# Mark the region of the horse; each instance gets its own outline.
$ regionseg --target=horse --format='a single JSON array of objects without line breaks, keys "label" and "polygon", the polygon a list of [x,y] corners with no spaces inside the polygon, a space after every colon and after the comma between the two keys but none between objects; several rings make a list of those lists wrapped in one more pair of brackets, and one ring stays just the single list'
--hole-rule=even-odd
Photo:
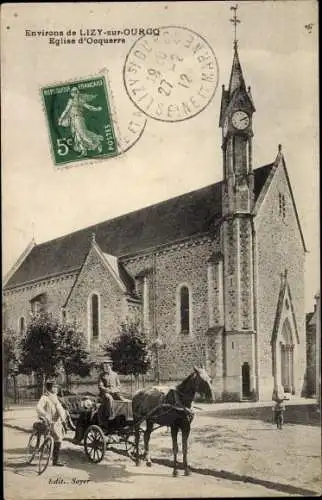
[{"label": "horse", "polygon": [[154,423],[160,426],[167,426],[171,428],[172,444],[174,460],[173,473],[174,478],[178,475],[177,463],[178,447],[177,438],[179,430],[181,430],[182,436],[182,446],[184,473],[187,477],[191,472],[187,459],[188,451],[188,442],[193,414],[191,410],[191,405],[196,393],[205,394],[207,400],[213,402],[213,396],[211,380],[205,369],[194,367],[193,372],[188,375],[183,381],[173,388],[158,386],[140,390],[134,394],[132,401],[132,407],[135,438],[135,459],[136,465],[140,465],[139,452],[140,424],[146,420],[146,429],[144,432],[144,453],[143,457],[146,461],[146,466],[151,466],[151,459],[149,453],[149,442]]}]

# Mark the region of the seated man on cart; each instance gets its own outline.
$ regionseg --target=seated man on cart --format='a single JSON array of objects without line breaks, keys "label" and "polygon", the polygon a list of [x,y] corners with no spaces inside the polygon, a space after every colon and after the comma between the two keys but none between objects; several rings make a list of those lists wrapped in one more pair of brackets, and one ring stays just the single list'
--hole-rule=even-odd
[{"label": "seated man on cart", "polygon": [[110,418],[113,418],[114,412],[114,400],[124,400],[120,393],[120,387],[121,389],[120,381],[118,375],[112,368],[112,360],[108,357],[101,365],[101,369],[98,381],[98,385],[100,400],[101,404],[98,411],[98,416],[99,420],[102,424]]},{"label": "seated man on cart", "polygon": [[[121,387],[118,374],[112,370],[112,360],[108,358],[100,365],[100,372],[98,380],[98,384],[100,405],[97,412],[98,422],[104,428],[104,423],[113,418],[114,412],[114,400],[118,400],[123,401],[124,399],[120,393],[120,387]],[[73,444],[80,444],[84,436],[85,430],[88,424],[89,412],[85,410],[81,412],[81,414],[77,422],[75,436],[73,440]]]}]

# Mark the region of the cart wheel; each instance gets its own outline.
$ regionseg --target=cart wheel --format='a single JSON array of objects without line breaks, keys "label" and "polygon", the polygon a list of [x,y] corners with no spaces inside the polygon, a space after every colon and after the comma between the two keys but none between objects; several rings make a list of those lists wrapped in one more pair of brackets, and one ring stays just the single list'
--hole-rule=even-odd
[{"label": "cart wheel", "polygon": [[26,462],[27,464],[31,464],[35,456],[39,450],[40,441],[40,437],[38,432],[33,432],[30,437],[28,443],[26,450]]},{"label": "cart wheel", "polygon": [[38,466],[38,474],[41,475],[47,468],[50,460],[52,456],[54,441],[52,437],[48,436],[44,441],[40,449],[40,452]]},{"label": "cart wheel", "polygon": [[[129,434],[126,439],[125,441],[126,451],[129,458],[135,462],[136,462],[136,454],[135,439],[135,435],[133,434]],[[144,431],[140,429],[139,444],[139,460],[141,460],[144,456],[144,455],[145,449],[144,451],[143,437]]]},{"label": "cart wheel", "polygon": [[105,454],[105,450],[106,446],[104,433],[100,427],[96,425],[92,425],[88,427],[85,433],[84,440],[84,446],[85,452],[89,460],[94,463],[98,463],[101,462]]}]

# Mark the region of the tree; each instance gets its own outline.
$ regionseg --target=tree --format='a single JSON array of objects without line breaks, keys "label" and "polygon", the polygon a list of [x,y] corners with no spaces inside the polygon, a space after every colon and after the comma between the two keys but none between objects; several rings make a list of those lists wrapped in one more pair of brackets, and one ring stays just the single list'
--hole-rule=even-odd
[{"label": "tree", "polygon": [[60,368],[63,368],[66,378],[66,383],[70,387],[71,383],[70,374],[77,374],[83,377],[89,374],[91,365],[88,361],[88,354],[85,348],[85,342],[81,333],[77,330],[75,325],[61,323],[48,314],[42,314],[33,316],[27,328],[27,330],[21,341],[22,349],[21,364],[20,369],[22,373],[29,374],[35,372],[37,377],[40,394],[44,389],[45,381],[50,377],[57,376]]},{"label": "tree", "polygon": [[8,395],[9,391],[9,383],[11,377],[14,385],[14,399],[16,403],[16,377],[18,373],[19,369],[20,355],[20,339],[16,332],[12,330],[8,329],[3,332],[3,376],[5,384],[5,394]]},{"label": "tree", "polygon": [[35,371],[39,387],[39,394],[43,391],[46,379],[57,375],[57,371],[60,359],[59,352],[59,348],[58,321],[54,319],[48,314],[40,314],[32,317],[26,331],[21,340],[21,344],[22,352],[20,369],[21,373],[30,374]]},{"label": "tree", "polygon": [[139,374],[146,374],[151,365],[151,354],[144,336],[140,329],[138,320],[121,324],[120,331],[118,335],[112,340],[107,343],[103,348],[108,355],[112,358],[114,369],[119,373],[125,375],[131,375],[131,381],[132,379],[132,374],[137,382]]},{"label": "tree", "polygon": [[65,323],[59,325],[58,334],[60,340],[59,343],[59,355],[66,379],[66,385],[69,390],[71,387],[71,375],[76,374],[85,377],[89,375],[92,364],[88,359],[88,354],[83,334],[76,329],[75,325]]}]

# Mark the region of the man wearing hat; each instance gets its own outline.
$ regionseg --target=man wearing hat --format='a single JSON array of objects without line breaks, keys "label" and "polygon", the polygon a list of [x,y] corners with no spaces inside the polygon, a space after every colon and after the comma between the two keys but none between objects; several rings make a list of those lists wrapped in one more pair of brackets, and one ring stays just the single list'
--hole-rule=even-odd
[{"label": "man wearing hat", "polygon": [[46,385],[46,389],[44,393],[41,397],[36,407],[38,417],[46,420],[50,426],[52,436],[54,440],[53,457],[53,466],[63,466],[64,464],[59,461],[59,457],[61,445],[64,436],[65,424],[67,417],[67,415],[57,396],[58,386],[56,382],[52,381],[47,381]]},{"label": "man wearing hat", "polygon": [[117,373],[112,370],[112,360],[108,356],[101,365],[101,369],[98,381],[98,386],[100,398],[102,403],[99,409],[99,418],[102,423],[110,417],[113,416],[113,400],[124,400],[120,393],[120,389],[121,387],[119,378]]}]

